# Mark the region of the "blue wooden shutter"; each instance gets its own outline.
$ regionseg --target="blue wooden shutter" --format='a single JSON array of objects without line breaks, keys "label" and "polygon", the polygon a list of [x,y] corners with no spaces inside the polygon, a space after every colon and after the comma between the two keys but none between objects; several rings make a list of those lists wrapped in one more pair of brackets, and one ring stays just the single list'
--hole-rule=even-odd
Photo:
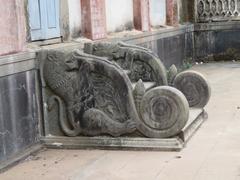
[{"label": "blue wooden shutter", "polygon": [[48,39],[58,37],[60,36],[59,17],[59,0],[29,0],[29,19],[30,23],[31,39],[33,40]]},{"label": "blue wooden shutter", "polygon": [[28,3],[29,18],[29,22],[31,34],[31,38],[32,40],[41,39],[43,36],[43,27],[42,23],[41,10],[42,8],[40,7],[41,5],[39,0],[29,0]]}]

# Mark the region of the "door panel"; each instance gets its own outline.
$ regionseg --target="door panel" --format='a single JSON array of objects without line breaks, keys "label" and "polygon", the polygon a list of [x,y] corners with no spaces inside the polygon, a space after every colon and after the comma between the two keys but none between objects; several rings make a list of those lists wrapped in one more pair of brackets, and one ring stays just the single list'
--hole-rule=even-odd
[{"label": "door panel", "polygon": [[30,23],[31,29],[36,30],[37,30],[41,29],[41,25],[40,12],[40,6],[39,2],[35,3],[30,3],[29,6],[30,7],[29,10],[33,12],[29,12],[32,14],[34,15],[30,17]]},{"label": "door panel", "polygon": [[28,1],[29,19],[31,38],[31,40],[36,40],[47,39],[56,37],[60,37],[59,18],[59,0],[30,0]]},{"label": "door panel", "polygon": [[47,18],[47,35],[46,33],[47,38],[59,37],[60,36],[59,19],[59,0],[46,0],[47,2],[46,10]]},{"label": "door panel", "polygon": [[39,0],[35,1],[37,0],[29,0],[28,8],[29,10],[29,24],[31,31],[31,37],[33,37],[37,39],[41,37],[42,35],[42,27],[40,7],[40,2]]},{"label": "door panel", "polygon": [[55,5],[55,0],[48,0],[47,10],[48,24],[48,28],[56,28],[56,12],[55,14],[56,10]]}]

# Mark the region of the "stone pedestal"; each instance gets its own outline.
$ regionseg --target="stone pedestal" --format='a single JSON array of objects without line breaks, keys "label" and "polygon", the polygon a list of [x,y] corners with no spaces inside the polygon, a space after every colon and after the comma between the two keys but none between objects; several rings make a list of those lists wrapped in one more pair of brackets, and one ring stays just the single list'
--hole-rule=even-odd
[{"label": "stone pedestal", "polygon": [[84,36],[93,40],[100,39],[102,39],[106,37],[106,23],[105,4],[105,0],[81,0],[81,4],[82,20],[82,32]]},{"label": "stone pedestal", "polygon": [[150,21],[149,8],[149,0],[133,0],[133,7],[134,19],[134,23],[135,29],[143,31],[150,31],[151,29]]},{"label": "stone pedestal", "polygon": [[119,137],[115,138],[107,136],[89,137],[84,136],[80,137],[76,137],[72,138],[73,137],[55,136],[47,136],[42,138],[42,142],[47,148],[62,149],[100,149],[135,150],[141,150],[164,151],[179,151],[185,147],[187,143],[207,118],[206,112],[202,109],[191,109],[188,123],[180,133],[179,135],[169,138],[157,138],[135,137]]},{"label": "stone pedestal", "polygon": [[166,6],[166,11],[167,15],[166,20],[167,25],[172,26],[177,26],[178,24],[178,5],[177,0],[167,0],[166,3],[167,1]]}]

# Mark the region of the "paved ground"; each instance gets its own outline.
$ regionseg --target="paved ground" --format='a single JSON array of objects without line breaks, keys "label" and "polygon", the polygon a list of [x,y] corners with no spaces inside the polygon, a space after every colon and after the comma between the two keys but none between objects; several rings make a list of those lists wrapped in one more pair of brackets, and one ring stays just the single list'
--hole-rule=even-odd
[{"label": "paved ground", "polygon": [[162,180],[240,180],[240,63],[219,63],[217,64],[207,64],[196,66],[193,68],[206,74],[210,81],[212,88],[212,97],[210,102],[206,108],[209,114],[209,119],[194,136],[185,149],[180,152],[155,152],[111,151],[102,151],[98,150],[94,151],[74,150],[50,150],[44,151],[16,166],[4,173],[0,175],[0,180],[39,180],[91,180],[136,180],[153,180],[157,179]]}]

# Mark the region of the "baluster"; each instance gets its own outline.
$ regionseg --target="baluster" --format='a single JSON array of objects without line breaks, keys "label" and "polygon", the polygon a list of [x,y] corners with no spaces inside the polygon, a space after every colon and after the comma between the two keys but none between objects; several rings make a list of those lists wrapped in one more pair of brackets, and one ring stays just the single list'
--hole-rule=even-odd
[{"label": "baluster", "polygon": [[213,5],[212,7],[213,0],[209,0],[208,4],[209,2],[209,15],[210,21],[212,18],[214,13],[213,10]]},{"label": "baluster", "polygon": [[220,14],[219,11],[219,0],[215,0],[216,8],[215,16],[218,16]]},{"label": "baluster", "polygon": [[197,11],[199,18],[203,16],[204,10],[204,2],[203,4],[202,0],[199,0],[198,3],[197,7]]},{"label": "baluster", "polygon": [[218,6],[219,10],[218,8],[219,14],[219,16],[221,16],[223,11],[223,4],[222,0],[219,0]]},{"label": "baluster", "polygon": [[222,8],[223,6],[222,11],[222,16],[225,17],[227,13],[228,4],[228,0],[222,0]]},{"label": "baluster", "polygon": [[212,0],[205,0],[205,9],[206,19],[207,21],[210,17],[210,13],[211,15],[210,11],[211,13],[210,2]]},{"label": "baluster", "polygon": [[239,13],[238,12],[238,4],[237,0],[235,0],[234,4],[235,2],[235,8],[234,13],[233,13],[235,17],[237,17]]}]

